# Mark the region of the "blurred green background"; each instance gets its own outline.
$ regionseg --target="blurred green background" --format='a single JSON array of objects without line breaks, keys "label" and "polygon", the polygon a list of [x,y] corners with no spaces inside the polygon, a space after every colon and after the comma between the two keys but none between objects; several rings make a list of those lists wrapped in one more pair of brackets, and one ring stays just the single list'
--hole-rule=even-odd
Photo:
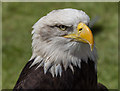
[{"label": "blurred green background", "polygon": [[2,45],[3,49],[2,52],[3,52],[2,57],[3,58],[2,65],[2,88],[4,89],[8,89],[13,88],[17,80],[22,69],[26,63],[27,63],[31,56],[32,51],[31,46],[31,41],[32,43],[31,37],[32,37],[31,33],[33,24],[40,18],[45,15],[49,12],[55,9],[66,8],[73,8],[85,11],[90,17],[91,18],[95,17],[97,15],[100,17],[98,22],[96,23],[92,29],[93,31],[99,58],[98,61],[98,81],[102,83],[110,89],[117,89],[118,87],[118,3],[80,3],[82,2],[71,3],[65,2],[67,3],[62,3],[58,2],[54,3],[44,2],[30,3],[22,3],[18,2],[20,3],[2,3],[2,23],[3,33],[2,40],[3,40]]}]

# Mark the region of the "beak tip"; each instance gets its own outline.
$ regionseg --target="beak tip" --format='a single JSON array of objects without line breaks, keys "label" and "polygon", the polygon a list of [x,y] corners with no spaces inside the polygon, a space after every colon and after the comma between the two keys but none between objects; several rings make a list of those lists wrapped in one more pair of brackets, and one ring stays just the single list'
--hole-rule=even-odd
[{"label": "beak tip", "polygon": [[91,51],[93,51],[93,46],[94,48],[93,44],[89,44],[90,46]]},{"label": "beak tip", "polygon": [[91,51],[93,51],[93,48],[91,48]]}]

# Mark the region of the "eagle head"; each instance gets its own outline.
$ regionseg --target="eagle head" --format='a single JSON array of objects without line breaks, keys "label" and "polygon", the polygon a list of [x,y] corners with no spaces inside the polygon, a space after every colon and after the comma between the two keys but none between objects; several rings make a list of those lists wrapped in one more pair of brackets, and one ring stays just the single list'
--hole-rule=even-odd
[{"label": "eagle head", "polygon": [[33,53],[31,59],[35,58],[34,62],[32,63],[31,67],[37,63],[39,63],[39,64],[36,69],[39,67],[43,67],[44,69],[44,73],[50,72],[54,78],[55,74],[56,76],[59,74],[61,76],[63,68],[66,70],[69,66],[73,73],[74,73],[73,65],[74,66],[79,66],[77,67],[81,68],[81,61],[85,61],[87,64],[88,60],[89,59],[90,59],[96,63],[96,60],[97,58],[95,45],[93,35],[89,27],[90,18],[89,17],[86,13],[81,10],[71,9],[61,9],[57,10],[54,10],[46,15],[47,16],[44,16],[40,19],[34,24],[32,34],[33,34],[32,41],[33,39],[32,43]]}]

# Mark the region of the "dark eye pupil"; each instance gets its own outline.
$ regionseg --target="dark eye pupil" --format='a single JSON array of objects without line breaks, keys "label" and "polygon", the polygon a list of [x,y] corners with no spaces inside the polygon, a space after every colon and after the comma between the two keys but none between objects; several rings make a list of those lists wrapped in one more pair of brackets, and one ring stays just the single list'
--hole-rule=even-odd
[{"label": "dark eye pupil", "polygon": [[64,31],[64,29],[65,31],[68,27],[64,25],[57,25],[54,27],[56,27]]},{"label": "dark eye pupil", "polygon": [[64,29],[66,27],[63,25],[61,25],[60,28]]},{"label": "dark eye pupil", "polygon": [[62,30],[66,30],[67,27],[63,25],[61,25],[58,27]]}]

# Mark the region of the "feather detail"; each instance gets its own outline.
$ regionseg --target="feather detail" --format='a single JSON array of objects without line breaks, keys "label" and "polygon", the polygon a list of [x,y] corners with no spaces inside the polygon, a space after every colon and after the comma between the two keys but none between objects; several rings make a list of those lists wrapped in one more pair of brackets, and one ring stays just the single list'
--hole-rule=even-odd
[{"label": "feather detail", "polygon": [[59,65],[55,65],[55,73],[57,78],[58,73],[58,69],[59,71],[58,66]]},{"label": "feather detail", "polygon": [[49,68],[50,69],[52,66],[53,64],[54,63],[48,60],[47,59],[44,63],[44,73],[45,75]]},{"label": "feather detail", "polygon": [[35,29],[30,33],[33,34],[34,34],[35,30]]},{"label": "feather detail", "polygon": [[69,66],[73,73],[74,73],[74,70],[72,65],[70,64]]},{"label": "feather detail", "polygon": [[52,65],[50,61],[48,61],[44,63],[44,74],[46,74],[46,73],[51,66]]},{"label": "feather detail", "polygon": [[60,64],[59,64],[55,66],[55,70],[56,78],[58,75],[58,73],[61,77],[62,69]]},{"label": "feather detail", "polygon": [[72,57],[72,64],[75,66],[77,66],[77,61],[78,59],[74,57],[73,59]]},{"label": "feather detail", "polygon": [[61,78],[62,72],[62,68],[60,64],[58,65],[60,65],[59,68],[59,74]]},{"label": "feather detail", "polygon": [[67,69],[69,64],[66,62],[63,63],[63,65],[66,72]]},{"label": "feather detail", "polygon": [[55,73],[55,65],[53,65],[50,69],[50,71],[53,77],[54,77]]},{"label": "feather detail", "polygon": [[42,66],[43,66],[44,62],[45,61],[41,61],[41,63],[37,66],[36,70],[37,69]]},{"label": "feather detail", "polygon": [[39,55],[38,57],[36,57],[34,61],[31,65],[30,67],[31,67],[37,63],[39,63],[43,60],[42,59]]},{"label": "feather detail", "polygon": [[81,59],[79,59],[78,63],[78,67],[81,68]]}]

